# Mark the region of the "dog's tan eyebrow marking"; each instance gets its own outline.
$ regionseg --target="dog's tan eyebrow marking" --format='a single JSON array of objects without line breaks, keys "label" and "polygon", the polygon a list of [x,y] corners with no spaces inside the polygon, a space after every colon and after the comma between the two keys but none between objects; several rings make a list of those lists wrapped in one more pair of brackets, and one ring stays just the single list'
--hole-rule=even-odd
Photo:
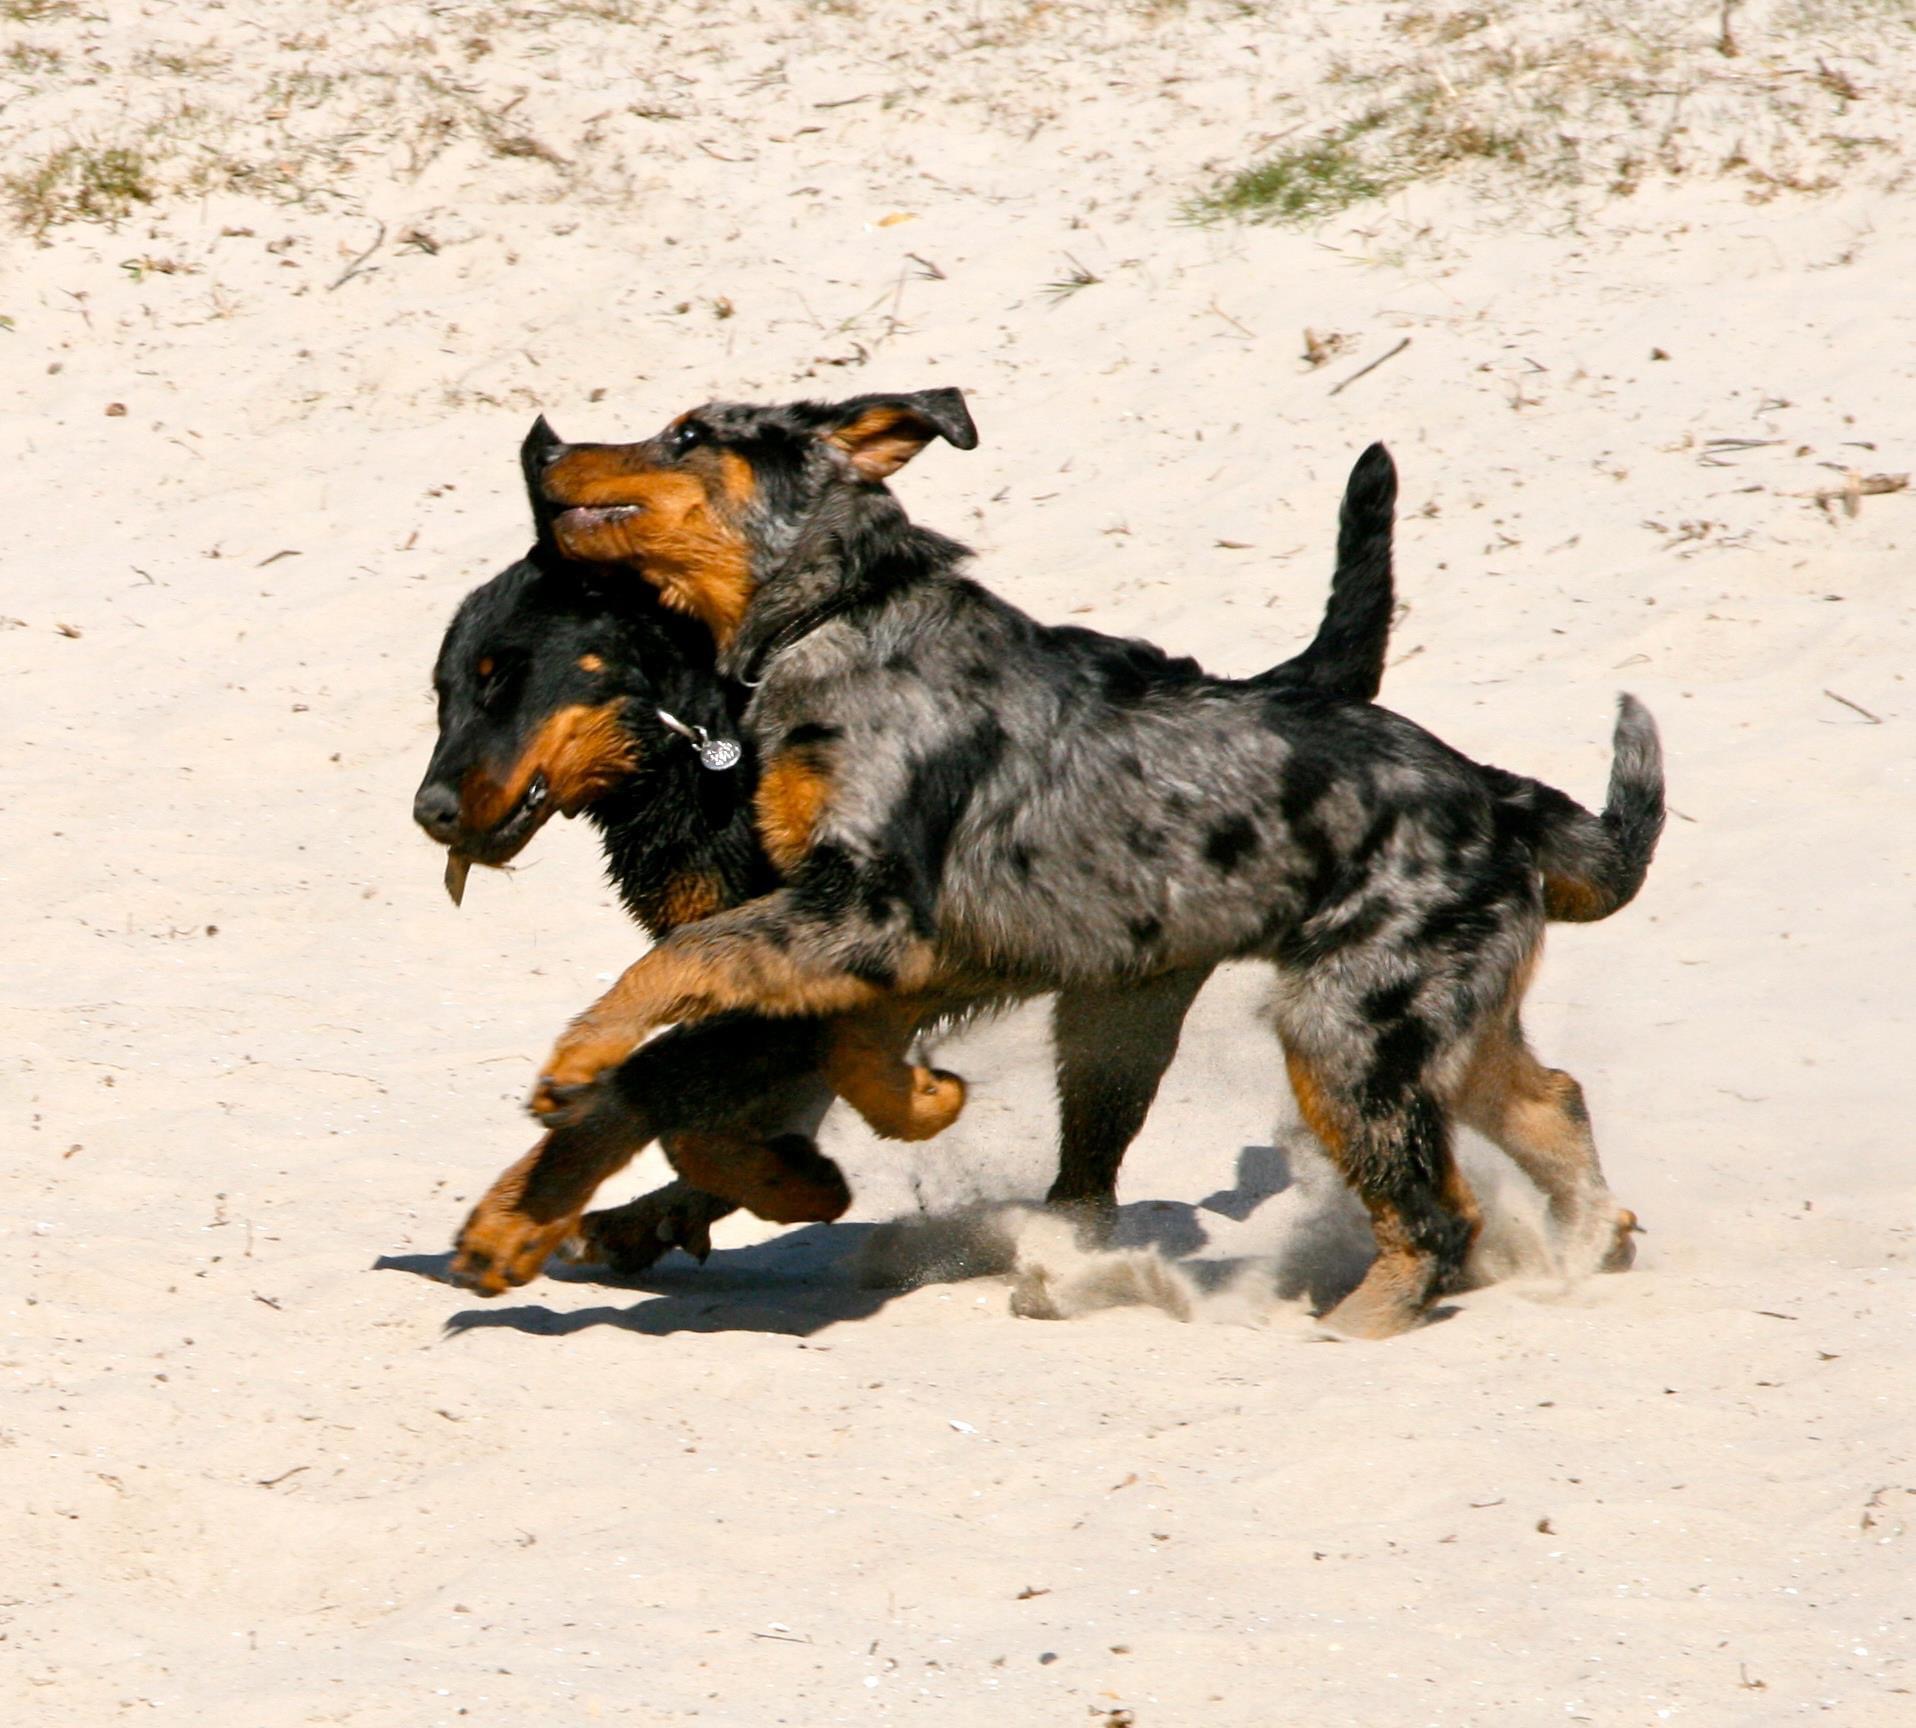
[{"label": "dog's tan eyebrow marking", "polygon": [[491,676],[494,670],[494,662],[491,656],[482,656],[477,663],[475,670],[478,677],[487,678]]},{"label": "dog's tan eyebrow marking", "polygon": [[588,652],[580,657],[577,662],[578,668],[589,674],[596,674],[602,672],[605,668],[605,663],[602,658],[595,653]]}]

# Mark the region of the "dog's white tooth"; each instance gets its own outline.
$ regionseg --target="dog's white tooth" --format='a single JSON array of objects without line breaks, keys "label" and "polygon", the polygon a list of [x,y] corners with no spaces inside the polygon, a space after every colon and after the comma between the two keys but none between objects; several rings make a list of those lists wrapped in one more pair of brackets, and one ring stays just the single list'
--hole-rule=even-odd
[{"label": "dog's white tooth", "polygon": [[444,879],[445,888],[455,907],[461,906],[471,862],[464,856],[454,851],[449,851]]}]

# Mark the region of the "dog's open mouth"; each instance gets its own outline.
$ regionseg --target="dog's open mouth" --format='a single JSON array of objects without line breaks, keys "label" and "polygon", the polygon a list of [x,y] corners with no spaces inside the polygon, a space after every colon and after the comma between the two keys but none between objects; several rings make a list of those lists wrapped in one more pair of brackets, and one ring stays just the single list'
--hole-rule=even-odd
[{"label": "dog's open mouth", "polygon": [[535,772],[522,795],[502,820],[483,833],[467,832],[449,846],[445,885],[455,905],[462,901],[467,872],[474,863],[497,868],[510,862],[525,846],[556,807],[545,773]]},{"label": "dog's open mouth", "polygon": [[554,520],[555,529],[569,533],[581,533],[590,532],[623,521],[640,513],[641,506],[628,504],[601,506],[576,506],[564,509]]}]

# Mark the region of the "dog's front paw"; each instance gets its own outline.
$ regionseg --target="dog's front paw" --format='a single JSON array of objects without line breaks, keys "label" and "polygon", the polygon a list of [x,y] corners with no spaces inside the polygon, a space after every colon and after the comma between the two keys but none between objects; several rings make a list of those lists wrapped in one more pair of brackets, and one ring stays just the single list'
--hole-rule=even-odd
[{"label": "dog's front paw", "polygon": [[581,1084],[561,1084],[548,1074],[541,1076],[527,1103],[528,1112],[550,1130],[577,1127],[591,1115],[600,1090],[597,1080]]},{"label": "dog's front paw", "polygon": [[495,1296],[525,1284],[537,1277],[555,1251],[575,1233],[579,1221],[576,1213],[543,1224],[508,1206],[490,1202],[490,1197],[474,1209],[457,1237],[449,1278],[483,1296]]},{"label": "dog's front paw", "polygon": [[1619,1273],[1629,1270],[1634,1263],[1636,1255],[1635,1235],[1644,1232],[1635,1212],[1627,1208],[1618,1208],[1610,1227],[1611,1238],[1604,1250],[1597,1269],[1605,1273]]},{"label": "dog's front paw", "polygon": [[587,1025],[575,1025],[560,1040],[547,1060],[527,1106],[533,1115],[550,1127],[574,1126],[589,1114],[600,1076],[623,1061],[633,1047],[628,1039],[608,1037]]}]

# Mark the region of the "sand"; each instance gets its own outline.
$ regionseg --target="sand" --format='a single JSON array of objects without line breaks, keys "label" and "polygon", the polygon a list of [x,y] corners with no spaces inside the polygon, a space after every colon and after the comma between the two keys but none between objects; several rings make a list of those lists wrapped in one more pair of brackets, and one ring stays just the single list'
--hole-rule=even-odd
[{"label": "sand", "polygon": [[[1334,1725],[1915,1720],[1911,1009],[1913,494],[1862,489],[1914,467],[1910,21],[1899,6],[1737,6],[1726,56],[1717,5],[1498,14],[1492,32],[1631,50],[1650,15],[1682,45],[1640,95],[1582,118],[1588,170],[1551,182],[1495,153],[1422,172],[1300,228],[1193,223],[1185,206],[1219,175],[1362,106],[1365,76],[1469,72],[1480,31],[1372,6],[647,5],[132,5],[0,7],[0,141],[23,215],[0,248],[1,614],[0,870],[7,916],[0,1714],[37,1723],[857,1722]],[[477,873],[458,912],[408,808],[435,731],[427,675],[451,607],[524,544],[513,450],[537,409],[575,439],[644,433],[702,398],[967,389],[983,444],[928,453],[896,483],[914,514],[975,544],[985,580],[1037,613],[1145,635],[1238,673],[1291,653],[1319,613],[1339,484],[1358,447],[1384,437],[1403,470],[1398,621],[1385,699],[1464,750],[1600,798],[1614,693],[1635,690],[1662,723],[1674,816],[1642,899],[1608,924],[1554,932],[1529,1013],[1539,1050],[1583,1080],[1611,1183],[1648,1226],[1627,1276],[1561,1277],[1523,1181],[1473,1142],[1497,1279],[1388,1345],[1320,1342],[1309,1313],[1362,1269],[1365,1233],[1290,1112],[1252,971],[1211,987],[1124,1176],[1117,1257],[1088,1265],[1039,1218],[988,1210],[1016,1272],[874,1290],[859,1271],[877,1253],[950,1274],[950,1228],[886,1223],[1032,1199],[1052,1162],[1043,1015],[1027,1013],[946,1047],[976,1090],[952,1134],[906,1152],[829,1124],[859,1200],[833,1228],[723,1227],[716,1255],[625,1283],[567,1271],[490,1304],[434,1280],[463,1209],[531,1135],[518,1106],[552,1031],[637,951],[582,825],[552,826],[510,877]],[[71,221],[29,170],[71,145],[144,151],[151,203]],[[1515,114],[1562,57],[1472,99]],[[661,1180],[653,1152],[609,1193]]]}]

